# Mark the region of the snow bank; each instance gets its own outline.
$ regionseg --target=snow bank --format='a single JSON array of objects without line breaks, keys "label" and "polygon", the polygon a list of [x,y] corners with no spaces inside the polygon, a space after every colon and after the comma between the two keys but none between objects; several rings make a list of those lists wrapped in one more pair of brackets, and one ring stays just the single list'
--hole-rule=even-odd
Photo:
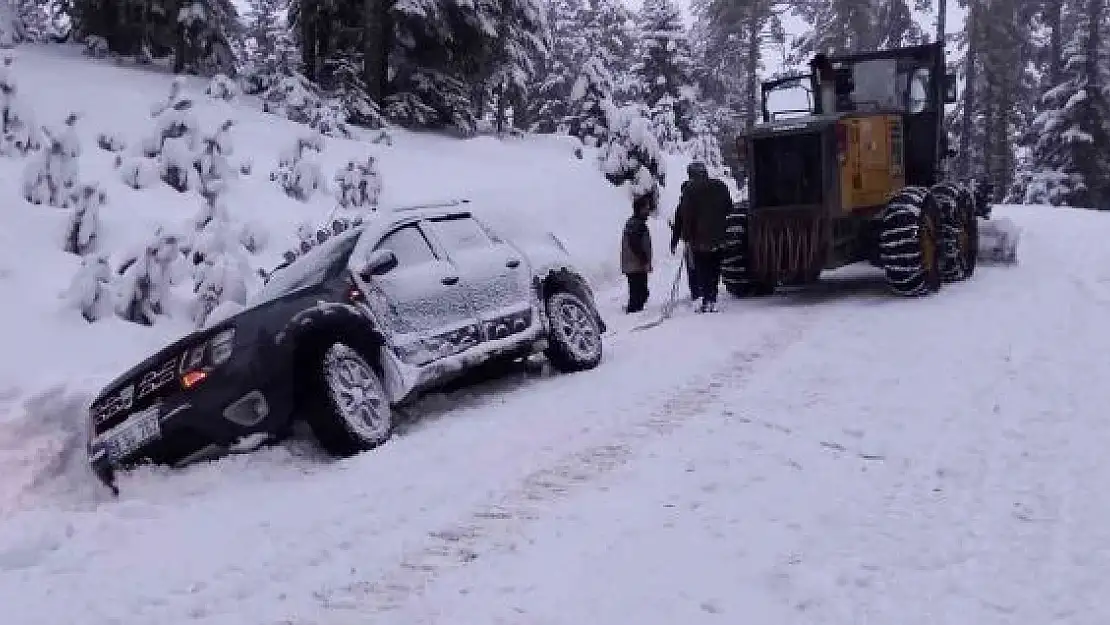
[{"label": "snow bank", "polygon": [[[289,197],[270,175],[297,139],[311,134],[307,127],[264,112],[255,98],[243,97],[230,102],[206,96],[207,81],[184,77],[180,93],[170,93],[174,78],[152,67],[128,68],[83,56],[79,47],[29,45],[14,50],[10,73],[25,111],[34,112],[32,125],[73,131],[80,145],[75,167],[81,184],[99,184],[106,198],[98,208],[91,254],[106,257],[112,272],[159,236],[192,233],[197,222],[214,216],[247,230],[260,249],[248,257],[252,270],[274,268],[285,250],[297,244],[297,228],[326,221],[338,204],[336,177],[351,162],[364,163],[373,156],[381,187],[377,200],[383,207],[467,197],[477,212],[511,236],[527,239],[555,232],[598,288],[624,287],[618,264],[619,235],[630,208],[629,190],[610,185],[599,170],[596,151],[576,152],[575,140],[565,137],[447,139],[430,134],[392,131],[392,141],[324,139],[322,153],[309,152],[326,188],[303,201]],[[29,156],[0,156],[0,299],[6,302],[0,362],[0,391],[13,399],[0,411],[0,434],[9,452],[27,437],[25,455],[0,460],[6,466],[34,461],[41,465],[61,463],[72,446],[76,424],[59,417],[81,421],[79,401],[140,358],[195,326],[189,311],[195,277],[181,274],[161,305],[173,314],[147,326],[126,322],[110,312],[90,325],[73,302],[94,296],[95,284],[75,285],[72,281],[83,265],[81,257],[63,251],[72,218],[71,209],[24,201],[21,192]],[[208,209],[198,189],[209,184],[191,180],[189,190],[179,192],[158,178],[193,141],[199,146],[228,120],[235,122],[219,146],[232,174]],[[673,212],[686,163],[680,156],[667,161],[670,185],[663,190],[660,215],[652,222],[661,275],[666,273],[668,234],[665,221]],[[150,143],[176,122],[187,128],[182,139],[166,139],[160,157],[145,158],[142,152],[158,145]],[[191,99],[192,107],[176,109],[172,104]],[[78,120],[69,128],[64,122],[74,112]],[[251,276],[247,288],[257,289],[259,280]]]}]

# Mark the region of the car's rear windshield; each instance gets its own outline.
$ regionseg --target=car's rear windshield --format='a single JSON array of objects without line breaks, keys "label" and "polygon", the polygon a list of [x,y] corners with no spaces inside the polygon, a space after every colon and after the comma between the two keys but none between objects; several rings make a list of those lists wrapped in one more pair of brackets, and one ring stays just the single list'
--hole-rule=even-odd
[{"label": "car's rear windshield", "polygon": [[362,229],[353,229],[334,236],[315,246],[295,259],[290,264],[276,268],[265,284],[252,299],[254,304],[264,303],[301,289],[318,284],[340,273],[345,269],[350,255],[358,240]]}]

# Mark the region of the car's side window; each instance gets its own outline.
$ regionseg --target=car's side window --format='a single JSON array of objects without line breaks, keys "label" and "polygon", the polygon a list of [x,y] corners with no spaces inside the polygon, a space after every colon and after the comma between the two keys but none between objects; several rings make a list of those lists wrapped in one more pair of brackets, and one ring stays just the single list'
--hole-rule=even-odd
[{"label": "car's side window", "polygon": [[449,251],[462,251],[480,248],[489,248],[493,243],[489,236],[477,221],[469,217],[455,217],[431,221],[431,227],[436,236]]},{"label": "car's side window", "polygon": [[399,269],[435,261],[436,257],[429,243],[416,225],[407,225],[391,233],[381,240],[375,249],[386,249],[392,251],[396,257]]}]

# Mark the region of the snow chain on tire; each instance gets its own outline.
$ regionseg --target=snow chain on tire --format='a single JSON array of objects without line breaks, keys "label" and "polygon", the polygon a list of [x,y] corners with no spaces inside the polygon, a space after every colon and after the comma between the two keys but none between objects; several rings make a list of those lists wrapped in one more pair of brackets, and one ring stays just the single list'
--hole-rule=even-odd
[{"label": "snow chain on tire", "polygon": [[932,187],[931,193],[936,200],[941,216],[940,241],[940,266],[942,279],[946,282],[953,282],[965,280],[974,272],[978,243],[977,223],[974,214],[974,198],[965,186],[952,182],[942,182]]},{"label": "snow chain on tire", "polygon": [[770,289],[752,280],[749,272],[750,260],[748,254],[748,215],[746,210],[742,208],[731,213],[726,217],[725,228],[725,244],[722,255],[721,270],[721,280],[728,292],[737,297],[743,297],[768,293]]},{"label": "snow chain on tire", "polygon": [[[889,288],[896,294],[906,296],[920,296],[936,291],[940,286],[940,215],[936,202],[924,187],[906,187],[898,192],[889,202],[883,215],[879,240],[879,262],[885,273]],[[932,249],[932,261],[926,259],[926,249]]]}]

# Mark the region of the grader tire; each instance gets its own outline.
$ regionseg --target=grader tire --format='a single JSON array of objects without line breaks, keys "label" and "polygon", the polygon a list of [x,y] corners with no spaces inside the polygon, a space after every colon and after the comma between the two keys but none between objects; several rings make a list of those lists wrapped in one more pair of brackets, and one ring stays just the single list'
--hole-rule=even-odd
[{"label": "grader tire", "polygon": [[941,257],[940,261],[942,281],[955,282],[965,280],[974,273],[978,252],[978,223],[975,217],[974,199],[970,191],[963,185],[952,182],[943,182],[932,187],[931,192],[936,201],[941,213],[940,245]]},{"label": "grader tire", "polygon": [[742,209],[733,212],[726,217],[726,243],[722,254],[721,279],[727,291],[733,296],[739,298],[770,295],[774,290],[773,286],[764,285],[753,280],[749,272],[750,263],[748,241],[748,216],[746,211]]},{"label": "grader tire", "polygon": [[888,286],[894,294],[911,297],[926,295],[938,290],[942,284],[941,273],[940,233],[941,215],[936,201],[926,188],[919,187],[906,187],[896,194],[888,204],[882,218],[879,241],[879,255],[880,265],[884,270]]}]

